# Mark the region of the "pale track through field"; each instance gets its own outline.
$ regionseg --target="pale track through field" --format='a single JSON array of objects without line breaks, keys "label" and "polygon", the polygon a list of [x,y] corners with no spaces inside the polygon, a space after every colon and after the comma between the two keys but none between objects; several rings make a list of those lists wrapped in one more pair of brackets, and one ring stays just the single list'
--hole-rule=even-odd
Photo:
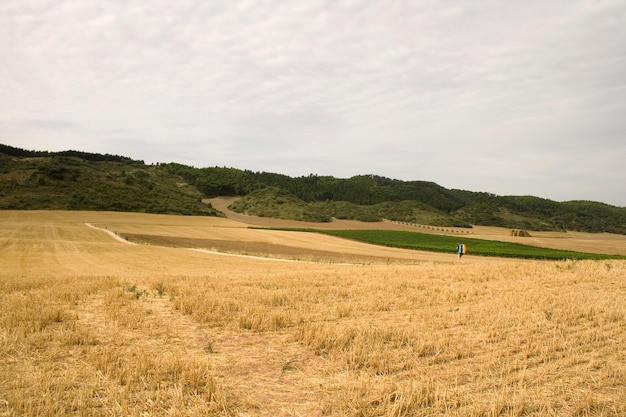
[{"label": "pale track through field", "polygon": [[102,229],[104,228],[97,227],[89,223],[85,223],[85,225],[93,229],[103,231],[116,240],[127,244],[135,245],[136,243],[127,240],[123,238],[114,232],[107,229]]},{"label": "pale track through field", "polygon": [[[199,248],[186,248],[190,250],[213,255],[230,256],[252,259],[267,261],[294,262],[316,263],[318,262],[313,262],[298,260],[266,257],[249,255],[232,253],[222,252],[211,250]],[[104,229],[93,225],[89,223],[85,223],[86,226],[96,230],[99,230],[106,233],[113,238],[118,241],[127,244],[136,245],[137,243],[125,239],[114,232],[110,230]],[[333,262],[333,265],[354,265],[349,263],[341,263]]]},{"label": "pale track through field", "polygon": [[[141,328],[123,328],[111,324],[111,319],[102,313],[103,298],[97,295],[77,307],[78,325],[88,327],[96,332],[100,342],[119,345],[121,350],[128,346],[165,357],[182,358],[193,363],[209,362],[212,376],[218,381],[226,396],[237,398],[245,403],[237,405],[235,409],[255,410],[254,415],[247,412],[236,415],[262,417],[321,416],[323,407],[315,392],[317,386],[310,381],[323,380],[327,362],[301,345],[291,340],[289,335],[282,333],[259,333],[237,329],[220,329],[216,331],[173,308],[167,297],[140,297],[136,302],[141,306],[136,310],[149,312],[149,320],[160,330],[148,332]],[[140,291],[150,287],[142,285],[136,289]],[[299,368],[307,369],[306,376]]]}]

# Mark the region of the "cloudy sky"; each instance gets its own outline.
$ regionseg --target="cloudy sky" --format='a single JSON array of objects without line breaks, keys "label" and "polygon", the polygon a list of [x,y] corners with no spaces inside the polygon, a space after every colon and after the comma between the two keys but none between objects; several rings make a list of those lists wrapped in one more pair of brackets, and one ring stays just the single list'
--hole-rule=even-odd
[{"label": "cloudy sky", "polygon": [[324,0],[207,1],[167,0],[1,0],[0,5],[0,143],[32,150],[74,150],[121,155],[150,162],[177,162],[198,167],[223,166],[297,176],[316,174],[347,178],[354,175],[375,174],[396,179],[433,181],[443,186],[506,195],[534,195],[559,201],[592,200],[626,207],[626,3],[622,0],[470,0],[464,1]]}]

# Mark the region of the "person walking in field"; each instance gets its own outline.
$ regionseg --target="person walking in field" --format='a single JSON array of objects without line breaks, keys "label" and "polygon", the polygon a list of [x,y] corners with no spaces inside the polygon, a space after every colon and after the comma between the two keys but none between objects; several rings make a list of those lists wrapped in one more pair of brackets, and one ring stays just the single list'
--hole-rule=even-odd
[{"label": "person walking in field", "polygon": [[457,246],[457,251],[458,261],[459,263],[462,262],[462,257],[466,252],[466,247],[464,243],[459,242]]}]

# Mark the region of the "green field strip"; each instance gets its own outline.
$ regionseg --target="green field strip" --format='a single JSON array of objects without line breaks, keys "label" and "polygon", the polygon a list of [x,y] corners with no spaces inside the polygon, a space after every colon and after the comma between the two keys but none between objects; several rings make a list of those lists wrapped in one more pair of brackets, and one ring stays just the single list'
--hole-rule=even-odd
[{"label": "green field strip", "polygon": [[405,231],[377,230],[333,230],[311,229],[280,228],[272,230],[283,230],[319,233],[383,246],[425,251],[455,253],[457,244],[462,241],[467,247],[467,255],[515,258],[549,260],[561,260],[565,259],[578,260],[603,260],[612,259],[625,260],[626,256],[607,254],[588,253],[553,249],[508,242],[470,238],[464,238]]}]

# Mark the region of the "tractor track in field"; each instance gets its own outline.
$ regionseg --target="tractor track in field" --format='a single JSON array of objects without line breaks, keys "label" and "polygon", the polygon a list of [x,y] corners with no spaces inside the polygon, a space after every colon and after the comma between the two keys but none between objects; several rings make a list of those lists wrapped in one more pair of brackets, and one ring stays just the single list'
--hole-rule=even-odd
[{"label": "tractor track in field", "polygon": [[[325,400],[318,381],[322,380],[329,363],[295,341],[288,333],[274,332],[268,333],[248,331],[235,325],[223,327],[218,330],[209,325],[198,322],[178,309],[167,295],[160,296],[148,290],[149,286],[137,285],[135,294],[143,294],[135,298],[132,293],[125,292],[121,298],[126,300],[114,308],[107,304],[105,294],[94,295],[78,305],[74,311],[77,318],[76,328],[86,328],[96,341],[92,353],[85,358],[78,358],[84,363],[91,363],[96,373],[101,357],[111,350],[116,352],[116,356],[125,357],[128,346],[139,347],[143,354],[162,361],[175,360],[196,364],[209,362],[211,376],[218,384],[222,393],[221,406],[229,411],[227,415],[267,417],[321,416]],[[130,323],[123,320],[124,314],[132,314],[134,318]],[[116,384],[100,372],[105,384]]]}]

